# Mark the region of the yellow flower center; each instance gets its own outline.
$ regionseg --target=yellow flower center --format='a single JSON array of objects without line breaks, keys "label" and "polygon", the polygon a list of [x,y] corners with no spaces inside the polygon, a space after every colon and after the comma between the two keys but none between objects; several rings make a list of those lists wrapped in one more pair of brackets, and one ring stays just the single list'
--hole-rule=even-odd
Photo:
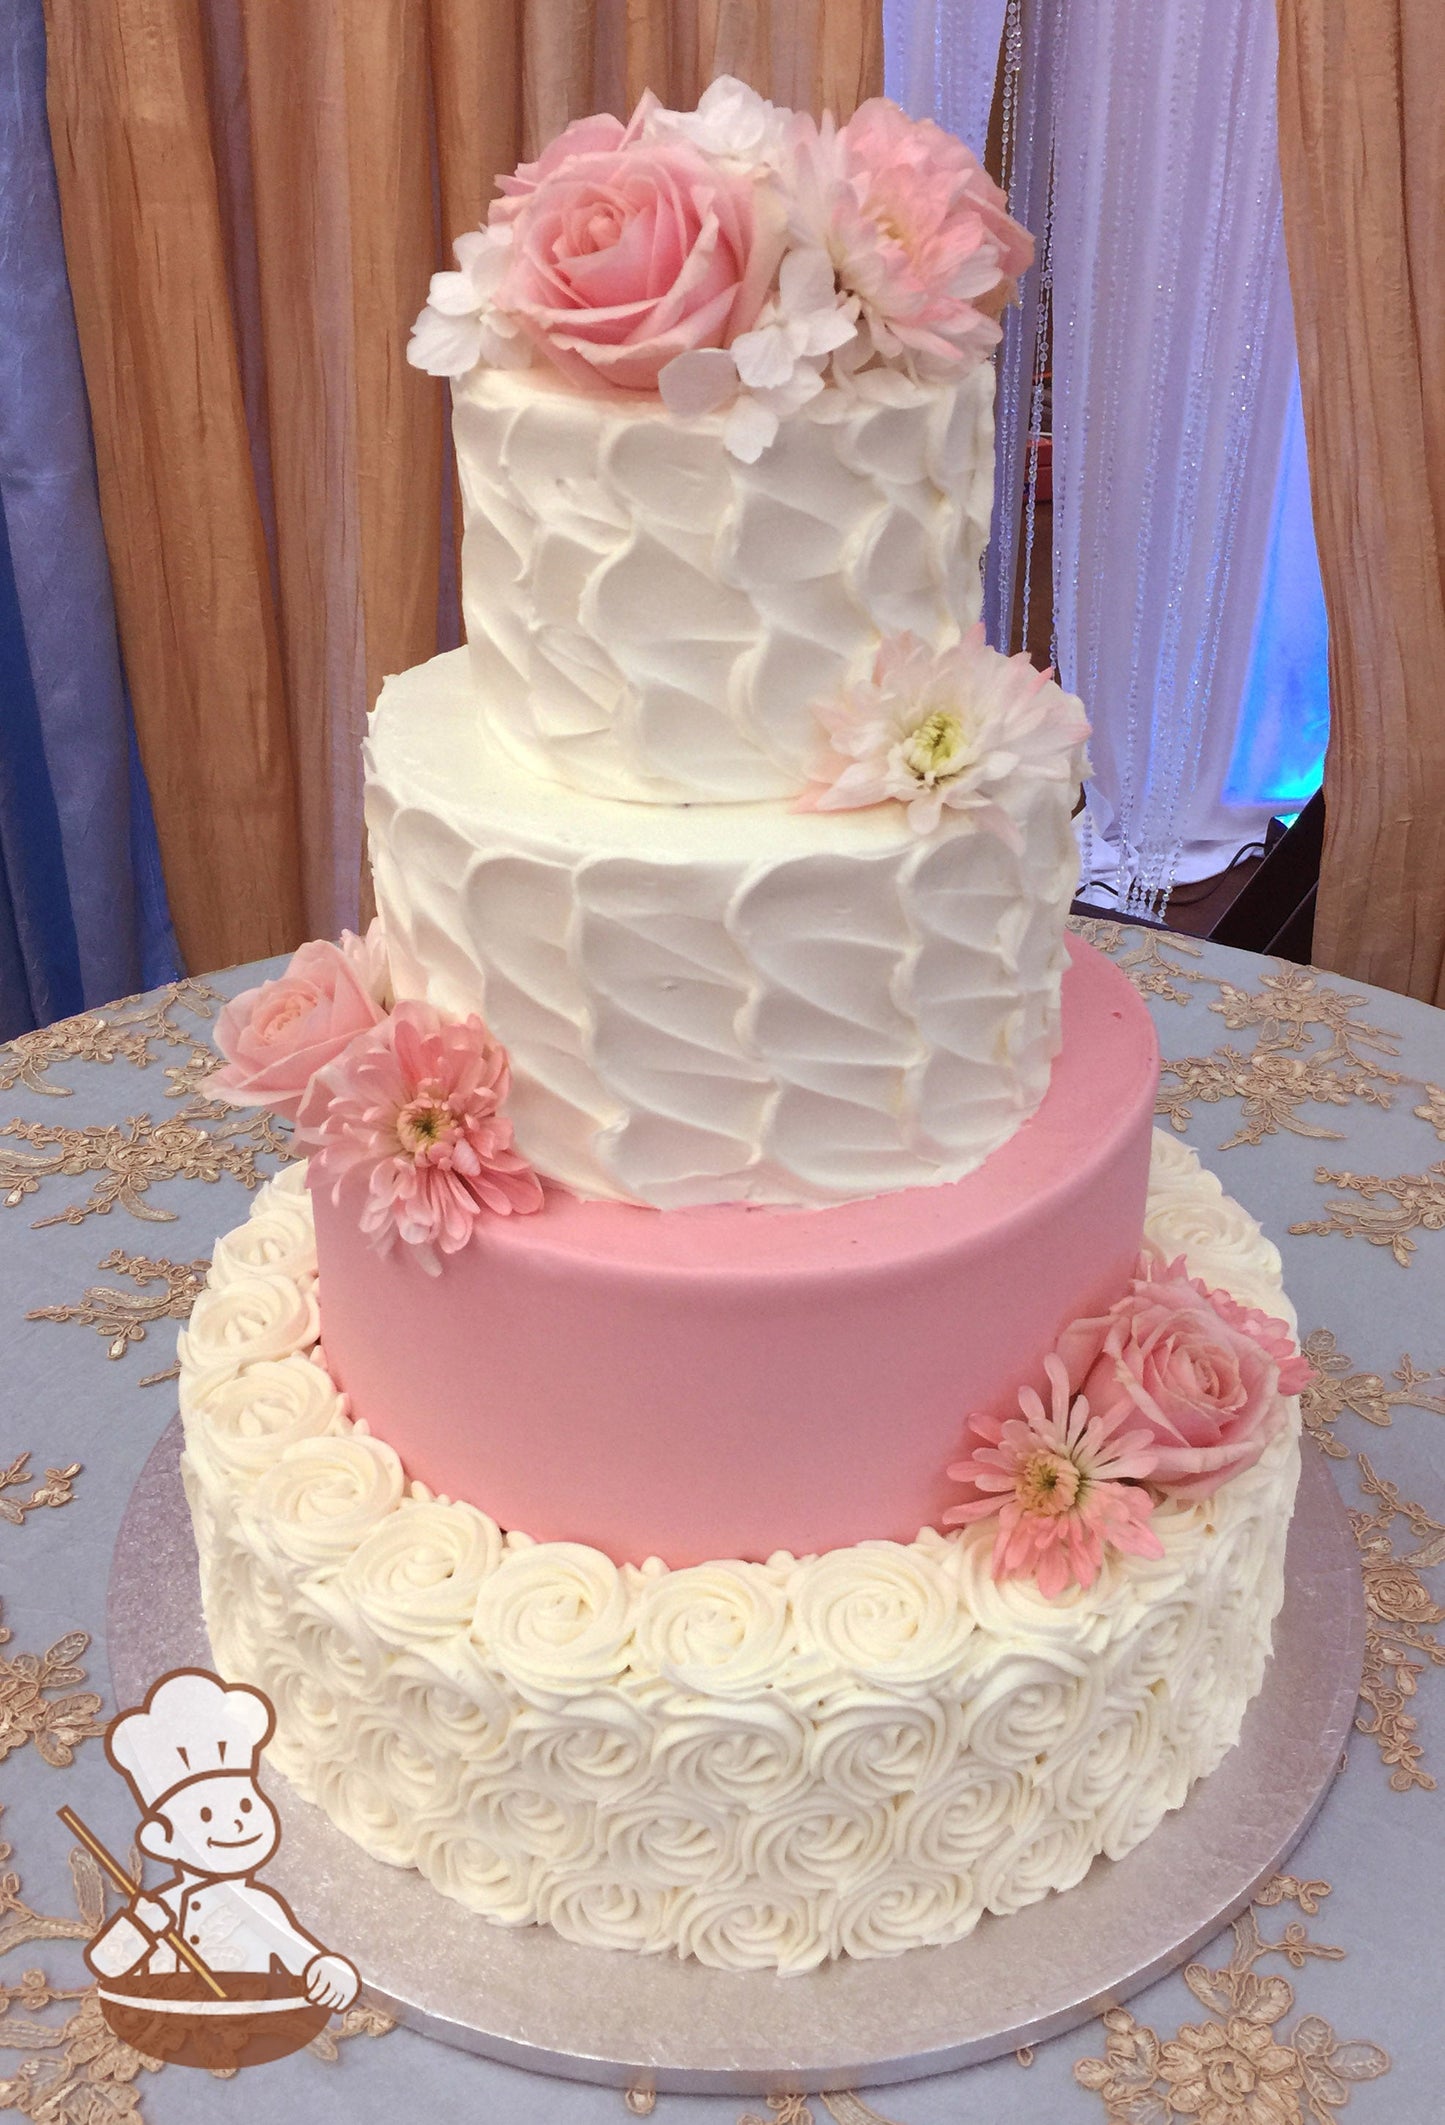
[{"label": "yellow flower center", "polygon": [[904,742],[901,756],[912,773],[925,783],[931,784],[958,774],[966,763],[965,732],[962,718],[958,713],[945,710],[935,710],[923,720]]},{"label": "yellow flower center", "polygon": [[1063,1516],[1073,1508],[1081,1486],[1080,1472],[1070,1459],[1042,1449],[1030,1457],[1019,1474],[1016,1490],[1018,1501],[1026,1513],[1044,1516]]},{"label": "yellow flower center", "polygon": [[444,1140],[453,1125],[451,1113],[446,1103],[437,1096],[423,1093],[399,1111],[396,1124],[397,1136],[403,1150],[413,1157],[421,1156]]}]

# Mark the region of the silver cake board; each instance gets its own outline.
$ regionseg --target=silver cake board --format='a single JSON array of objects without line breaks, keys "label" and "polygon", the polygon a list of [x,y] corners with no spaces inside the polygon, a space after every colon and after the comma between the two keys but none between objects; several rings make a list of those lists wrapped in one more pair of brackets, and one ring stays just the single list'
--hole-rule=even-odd
[{"label": "silver cake board", "polygon": [[[802,1976],[720,1972],[686,1960],[574,1946],[547,1927],[498,1928],[434,1891],[420,1874],[373,1861],[270,1768],[265,1778],[285,1831],[268,1876],[312,1932],[358,1965],[369,1997],[416,2031],[495,2060],[567,2079],[682,2094],[820,2092],[888,2085],[954,2070],[1053,2037],[1121,2001],[1179,1965],[1224,1927],[1283,1862],[1312,1820],[1339,1765],[1356,1707],[1366,1620],[1358,1556],[1338,1491],[1321,1457],[1307,1444],[1286,1562],[1286,1593],[1263,1690],[1247,1713],[1240,1741],[1217,1770],[1124,1861],[1098,1860],[1080,1885],[1003,1919],[987,1915],[965,1941],[872,1961],[843,1960]],[[154,1678],[176,1665],[212,1665],[201,1612],[195,1548],[179,1473],[180,1419],[158,1441],[132,1493],[118,1538],[108,1596],[109,1649],[116,1706],[137,1704]]]}]

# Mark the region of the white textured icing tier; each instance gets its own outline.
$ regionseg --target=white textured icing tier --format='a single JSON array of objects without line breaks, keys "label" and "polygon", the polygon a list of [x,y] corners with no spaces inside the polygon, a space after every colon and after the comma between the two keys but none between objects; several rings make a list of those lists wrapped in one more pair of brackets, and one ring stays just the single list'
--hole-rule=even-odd
[{"label": "white textured icing tier", "polygon": [[[1152,1516],[1163,1558],[1109,1555],[1095,1586],[1046,1601],[1029,1581],[993,1582],[989,1526],[751,1564],[617,1566],[596,1550],[502,1533],[483,1512],[410,1486],[392,1449],[353,1425],[321,1359],[309,1201],[296,1168],[262,1191],[247,1225],[224,1240],[180,1346],[186,1477],[214,1659],[225,1678],[263,1688],[276,1704],[275,1766],[362,1846],[501,1924],[547,1921],[573,1941],[641,1952],[671,1950],[723,1967],[803,1970],[833,1956],[872,1957],[961,1938],[986,1910],[1004,1914],[1080,1880],[1097,1854],[1127,1854],[1233,1745],[1268,1658],[1299,1461],[1297,1403],[1286,1402],[1261,1461],[1204,1502],[1163,1501]],[[1158,1134],[1145,1235],[1207,1281],[1291,1321],[1274,1247],[1187,1149]]]},{"label": "white textured icing tier", "polygon": [[1040,1104],[1058,1043],[1064,917],[1077,872],[1068,784],[1017,784],[1005,794],[1022,838],[1017,855],[965,813],[947,813],[933,835],[917,836],[898,804],[845,813],[798,813],[782,802],[686,807],[623,804],[547,782],[519,763],[478,722],[466,652],[457,651],[386,682],[367,744],[367,815],[374,878],[398,992],[483,1016],[510,1054],[517,1143],[541,1173],[582,1193],[671,1207],[708,1202],[820,1203],[959,1179],[984,1161]]},{"label": "white textured icing tier", "polygon": [[993,370],[984,364],[958,385],[896,386],[906,403],[872,406],[830,389],[783,422],[776,442],[749,466],[724,449],[721,415],[682,423],[650,395],[581,393],[543,368],[519,372],[478,367],[455,386],[454,434],[464,513],[463,608],[482,714],[517,757],[574,787],[635,801],[730,801],[796,793],[818,744],[811,708],[870,667],[881,635],[909,630],[931,644],[952,640],[978,617],[993,490]]}]

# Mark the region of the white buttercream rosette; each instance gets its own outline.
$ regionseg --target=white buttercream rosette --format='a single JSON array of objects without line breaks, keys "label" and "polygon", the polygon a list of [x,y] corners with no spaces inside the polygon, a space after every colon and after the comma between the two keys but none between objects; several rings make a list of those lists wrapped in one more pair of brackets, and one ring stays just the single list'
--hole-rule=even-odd
[{"label": "white buttercream rosette", "polygon": [[309,1351],[319,1339],[319,1318],[314,1289],[279,1271],[259,1268],[224,1284],[208,1283],[196,1299],[186,1328],[178,1336],[182,1414],[188,1414],[209,1387],[240,1372],[245,1366]]},{"label": "white buttercream rosette", "polygon": [[423,1816],[416,1825],[415,1864],[428,1881],[440,1891],[498,1924],[517,1925],[536,1923],[536,1898],[533,1884],[538,1864],[530,1854],[502,1847],[464,1826],[449,1812],[441,1816]]},{"label": "white buttercream rosette", "polygon": [[213,1490],[232,1483],[247,1488],[267,1472],[292,1444],[304,1438],[339,1435],[346,1428],[347,1404],[323,1366],[295,1353],[249,1363],[244,1370],[216,1380],[190,1394],[186,1425],[187,1453],[196,1472]]},{"label": "white buttercream rosette", "polygon": [[291,1188],[283,1189],[273,1182],[262,1189],[245,1224],[220,1238],[214,1250],[209,1282],[222,1289],[258,1269],[273,1271],[301,1282],[315,1277],[317,1264],[314,1224],[308,1198]]},{"label": "white buttercream rosette", "polygon": [[748,1697],[766,1689],[783,1671],[793,1647],[793,1619],[789,1612],[787,1567],[731,1562],[684,1568],[646,1581],[639,1600],[635,1624],[637,1660],[687,1692],[723,1698]]},{"label": "white buttercream rosette", "polygon": [[743,1825],[739,1813],[653,1787],[630,1799],[602,1805],[598,1820],[601,1848],[615,1877],[663,1888],[741,1881],[744,1869],[740,1849]]},{"label": "white buttercream rosette", "polygon": [[820,1654],[846,1676],[906,1689],[937,1684],[961,1663],[973,1624],[946,1572],[925,1548],[878,1540],[831,1552],[798,1564],[789,1580],[789,1594],[803,1650]]},{"label": "white buttercream rosette", "polygon": [[338,1571],[352,1558],[363,1538],[399,1507],[406,1490],[401,1463],[392,1449],[366,1434],[354,1430],[341,1436],[305,1439],[290,1446],[258,1482],[249,1502],[249,1518],[263,1540],[286,1558],[307,1569]]},{"label": "white buttercream rosette", "polygon": [[627,1585],[617,1567],[602,1553],[579,1544],[549,1543],[509,1551],[481,1589],[473,1622],[473,1636],[484,1654],[528,1700],[547,1704],[558,1698],[585,1693],[616,1678],[626,1665],[633,1621]]},{"label": "white buttercream rosette", "polygon": [[374,1524],[343,1564],[339,1580],[384,1645],[395,1650],[467,1634],[483,1585],[502,1560],[502,1537],[494,1522],[473,1507],[431,1499],[406,1498]]}]

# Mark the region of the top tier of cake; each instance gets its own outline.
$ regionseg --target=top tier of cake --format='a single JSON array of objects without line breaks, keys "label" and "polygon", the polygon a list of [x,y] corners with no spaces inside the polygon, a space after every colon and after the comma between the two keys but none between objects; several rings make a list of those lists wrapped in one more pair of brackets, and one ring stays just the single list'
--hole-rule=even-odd
[{"label": "top tier of cake", "polygon": [[1027,663],[990,650],[977,623],[993,486],[993,371],[998,315],[1033,247],[964,145],[876,99],[840,127],[768,105],[738,82],[720,81],[686,114],[644,98],[630,120],[582,119],[501,184],[484,228],[458,239],[458,271],[436,274],[408,354],[453,384],[467,651],[387,682],[368,740],[367,815],[396,994],[485,1022],[508,1051],[515,1141],[540,1174],[583,1194],[673,1207],[736,1202],[815,1204],[958,1180],[981,1165],[1040,1105],[1058,1046],[1064,922],[1077,864],[1070,824],[1087,729],[1082,706]]},{"label": "top tier of cake", "polygon": [[720,413],[680,422],[655,394],[580,391],[553,369],[503,370],[479,366],[456,384],[454,432],[464,511],[463,606],[481,711],[505,747],[539,774],[593,794],[646,802],[725,802],[796,796],[819,749],[815,708],[867,674],[883,638],[907,631],[929,645],[954,640],[980,616],[980,561],[988,534],[993,488],[993,371],[987,364],[948,384],[896,382],[893,404],[827,390],[781,423],[775,442],[750,464],[729,453]]}]

